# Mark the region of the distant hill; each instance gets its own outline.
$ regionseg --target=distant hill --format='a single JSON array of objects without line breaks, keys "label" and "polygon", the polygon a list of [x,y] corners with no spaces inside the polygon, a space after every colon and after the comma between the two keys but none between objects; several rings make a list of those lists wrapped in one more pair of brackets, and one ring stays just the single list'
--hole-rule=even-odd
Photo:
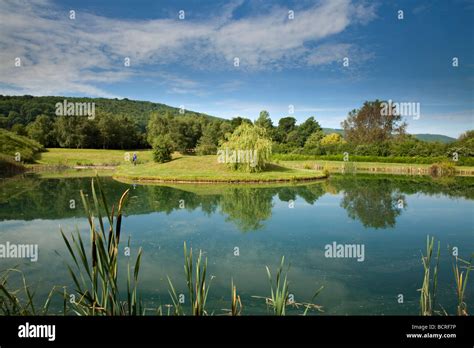
[{"label": "distant hill", "polygon": [[[413,134],[413,136],[417,139],[428,142],[433,142],[450,143],[456,140],[456,139],[451,137],[439,134]],[[325,134],[336,133],[343,135],[344,131],[341,129],[327,128],[323,128],[323,131]]]},{"label": "distant hill", "polygon": [[[124,114],[133,117],[141,129],[144,130],[152,113],[157,112],[164,115],[167,113],[178,116],[181,115],[178,108],[169,106],[164,104],[145,101],[130,100],[126,98],[122,99],[89,98],[51,96],[43,96],[39,97],[33,96],[6,96],[0,95],[0,116],[13,118],[8,122],[15,123],[20,123],[25,125],[34,121],[37,116],[41,114],[51,116],[55,116],[55,106],[58,102],[62,103],[66,98],[68,102],[77,102],[82,103],[86,102],[95,103],[95,112],[103,111],[115,114]],[[213,116],[185,109],[186,115],[203,116],[209,118],[216,118]]]},{"label": "distant hill", "polygon": [[[182,115],[179,108],[153,102],[124,99],[91,98],[52,96],[6,96],[0,95],[0,117],[5,117],[4,121],[11,125],[18,123],[25,125],[35,120],[37,116],[42,114],[50,116],[55,116],[55,104],[66,99],[70,102],[94,102],[96,111],[97,112],[103,111],[115,114],[124,114],[133,117],[143,132],[145,129],[151,114],[156,112],[162,115],[169,114],[174,116],[178,116]],[[444,143],[448,143],[456,140],[448,136],[436,134],[413,134],[418,139],[430,142],[438,141]],[[221,118],[198,112],[192,111],[185,109],[185,115],[189,115],[202,116],[211,119],[219,119]],[[323,128],[324,134],[337,133],[343,135],[343,129],[327,128]]]},{"label": "distant hill", "polygon": [[428,142],[433,142],[450,143],[456,140],[457,139],[448,136],[437,134],[414,134],[414,135],[417,139],[422,140]]},{"label": "distant hill", "polygon": [[337,133],[343,135],[344,133],[345,132],[341,129],[327,128],[322,128],[325,135],[326,134]]}]

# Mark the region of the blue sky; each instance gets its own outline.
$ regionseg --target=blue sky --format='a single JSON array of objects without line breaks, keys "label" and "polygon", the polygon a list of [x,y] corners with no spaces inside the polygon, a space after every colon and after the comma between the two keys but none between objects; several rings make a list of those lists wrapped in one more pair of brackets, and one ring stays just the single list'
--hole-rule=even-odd
[{"label": "blue sky", "polygon": [[[436,133],[454,136],[474,127],[474,2],[465,0],[441,1],[351,1],[347,0],[315,1],[263,1],[259,0],[211,1],[184,0],[150,1],[101,1],[51,0],[23,1],[1,0],[0,7],[0,94],[60,95],[123,98],[154,101],[227,118],[239,115],[255,119],[262,108],[268,110],[275,123],[282,117],[288,116],[290,105],[294,106],[294,116],[299,122],[312,115],[325,127],[340,128],[340,123],[351,109],[360,107],[365,100],[388,99],[400,102],[420,103],[421,118],[406,117],[409,133]],[[459,58],[459,67],[452,67],[453,56]],[[21,67],[14,67],[15,58],[21,58]],[[75,19],[69,19],[70,10],[75,10]],[[403,20],[398,19],[398,10],[403,10]],[[130,58],[130,66],[123,66],[126,57]],[[349,59],[349,66],[343,66],[344,57]],[[239,57],[239,67],[234,66],[235,57]],[[289,10],[294,11],[294,19],[289,18]],[[184,19],[179,19],[179,11],[184,11]]]}]

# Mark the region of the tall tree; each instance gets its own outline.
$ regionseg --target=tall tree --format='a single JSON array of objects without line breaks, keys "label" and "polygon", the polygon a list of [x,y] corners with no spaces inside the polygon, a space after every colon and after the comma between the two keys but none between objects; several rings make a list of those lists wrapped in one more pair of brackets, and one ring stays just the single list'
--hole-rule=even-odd
[{"label": "tall tree", "polygon": [[306,141],[313,133],[317,133],[322,138],[324,135],[321,127],[318,122],[313,118],[315,117],[310,117],[306,120],[303,123],[297,127],[297,141],[296,145],[299,147],[304,146],[304,145]]},{"label": "tall tree", "polygon": [[264,110],[262,110],[259,115],[259,116],[255,122],[255,125],[266,129],[268,134],[272,135],[274,127],[268,111]]},{"label": "tall tree", "polygon": [[199,140],[196,147],[196,151],[198,155],[207,155],[216,154],[219,137],[219,129],[220,131],[219,123],[215,122],[211,122],[204,126],[201,138]]},{"label": "tall tree", "polygon": [[249,119],[238,116],[233,118],[232,118],[230,122],[232,127],[232,131],[233,131],[242,124],[244,123],[248,124],[252,124],[252,121]]},{"label": "tall tree", "polygon": [[56,142],[54,137],[53,128],[53,123],[49,117],[45,115],[39,115],[35,121],[29,124],[26,128],[29,137],[33,139],[41,144],[46,147],[54,146]]},{"label": "tall tree", "polygon": [[285,117],[280,119],[275,133],[275,140],[278,142],[282,143],[286,143],[288,134],[294,130],[295,130],[296,126],[296,119],[293,117]]},{"label": "tall tree", "polygon": [[259,172],[263,170],[270,161],[272,144],[271,140],[266,133],[265,129],[245,122],[236,129],[229,137],[227,141],[223,143],[218,153],[218,160],[228,164],[232,169],[250,172]]},{"label": "tall tree", "polygon": [[341,123],[345,133],[346,140],[354,144],[368,144],[384,142],[392,138],[393,136],[405,133],[406,123],[402,122],[402,116],[396,113],[394,109],[386,115],[382,112],[382,101],[376,100],[374,102],[366,101],[361,108],[350,112],[346,120]]},{"label": "tall tree", "polygon": [[60,147],[73,148],[91,148],[98,147],[99,132],[95,120],[90,120],[86,117],[62,116],[56,118],[54,125],[54,131],[56,135],[56,139]]}]

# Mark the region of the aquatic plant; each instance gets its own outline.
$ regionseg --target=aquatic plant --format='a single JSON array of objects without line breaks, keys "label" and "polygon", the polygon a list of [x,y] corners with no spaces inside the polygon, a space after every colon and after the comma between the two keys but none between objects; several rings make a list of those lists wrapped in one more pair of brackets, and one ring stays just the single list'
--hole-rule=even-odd
[{"label": "aquatic plant", "polygon": [[[282,278],[284,263],[284,256],[283,256],[279,267],[276,273],[276,281],[274,285],[273,283],[271,273],[267,265],[266,269],[271,291],[271,296],[266,303],[269,304],[273,310],[273,314],[281,316],[286,314],[286,307],[288,302],[289,296],[289,290],[287,278],[287,272],[285,273],[283,281]],[[289,270],[289,265],[287,270]]]},{"label": "aquatic plant", "polygon": [[[0,311],[1,315],[14,316],[21,316],[44,315],[48,314],[52,297],[57,290],[57,286],[52,288],[42,306],[37,308],[34,301],[35,292],[31,290],[22,271],[15,268],[9,268],[0,275]],[[10,289],[8,285],[9,278],[11,273],[18,273],[21,277],[22,286],[17,289]],[[64,314],[66,314],[66,307],[64,304]]]},{"label": "aquatic plant", "polygon": [[234,284],[232,279],[231,284],[231,309],[230,314],[233,316],[239,316],[242,312],[242,310],[243,306],[240,298],[237,294],[236,286]]},{"label": "aquatic plant", "polygon": [[[200,251],[194,269],[193,266],[193,257],[192,248],[187,251],[186,243],[184,241],[184,258],[185,262],[184,266],[186,282],[188,290],[189,298],[191,305],[191,314],[197,316],[207,315],[206,304],[209,290],[213,277],[209,278],[209,285],[207,278],[207,257],[202,262],[202,251]],[[181,315],[185,314],[180,300],[170,278],[168,276],[169,291],[175,310],[175,315]]]},{"label": "aquatic plant", "polygon": [[[122,211],[129,189],[124,192],[119,201],[116,216],[114,214],[114,205],[110,212],[99,180],[97,179],[98,195],[96,191],[94,179],[93,178],[91,184],[93,203],[93,210],[81,189],[81,198],[88,218],[91,240],[90,255],[88,256],[80,233],[76,228],[76,234],[72,234],[69,240],[61,228],[61,233],[73,262],[73,266],[67,265],[68,270],[75,285],[75,292],[66,295],[71,299],[72,310],[79,315],[143,315],[143,309],[141,300],[137,298],[138,277],[142,252],[141,247],[134,264],[133,280],[131,275],[130,262],[127,268],[127,287],[126,300],[122,299],[119,289],[118,280],[118,260],[122,218]],[[104,210],[109,224],[108,233],[103,221],[102,209]],[[96,217],[98,222],[98,228],[96,224]]]},{"label": "aquatic plant", "polygon": [[431,264],[433,253],[434,241],[434,237],[431,238],[427,235],[426,248],[426,256],[422,254],[422,261],[424,269],[424,274],[422,287],[418,290],[421,292],[420,297],[420,315],[425,316],[429,316],[433,315],[435,306],[438,281],[438,270],[440,250],[440,245],[438,241],[438,248],[434,268]]},{"label": "aquatic plant", "polygon": [[[312,297],[311,302],[304,302],[302,303],[296,302],[290,298],[288,275],[290,264],[284,274],[285,257],[283,256],[276,272],[275,283],[273,281],[270,269],[266,265],[266,270],[271,292],[270,297],[263,297],[267,305],[271,310],[273,315],[282,316],[286,316],[286,307],[291,306],[297,308],[297,309],[301,307],[306,308],[302,315],[307,315],[308,311],[312,309],[322,312],[322,307],[313,303],[315,299],[323,289],[323,287],[319,288]],[[259,296],[252,296],[255,298],[263,298]]]},{"label": "aquatic plant", "polygon": [[429,172],[431,176],[435,177],[450,176],[454,176],[456,173],[456,168],[454,163],[447,161],[443,161],[441,162],[433,163],[429,168]]},{"label": "aquatic plant", "polygon": [[[455,278],[456,287],[457,303],[457,316],[464,316],[468,315],[467,309],[467,305],[465,302],[464,298],[467,282],[468,282],[469,274],[472,269],[472,258],[468,261],[462,260],[456,256],[455,261],[453,265],[453,270]],[[461,263],[465,265],[464,268],[466,269],[465,273],[459,270],[463,267],[458,264]]]}]

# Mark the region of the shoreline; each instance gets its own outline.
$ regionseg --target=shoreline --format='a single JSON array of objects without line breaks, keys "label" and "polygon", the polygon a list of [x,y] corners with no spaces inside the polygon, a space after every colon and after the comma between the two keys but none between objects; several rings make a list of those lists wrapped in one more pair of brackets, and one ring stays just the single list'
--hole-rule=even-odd
[{"label": "shoreline", "polygon": [[322,175],[311,177],[294,178],[284,179],[251,180],[227,179],[217,179],[213,180],[203,179],[188,180],[184,179],[167,179],[144,177],[144,178],[121,176],[123,175],[112,175],[112,178],[117,181],[125,183],[161,183],[184,184],[262,184],[283,183],[287,183],[310,182],[322,181],[328,178],[330,176]]},{"label": "shoreline", "polygon": [[[158,176],[137,175],[131,174],[129,175],[120,173],[119,166],[113,165],[79,165],[29,164],[25,165],[26,171],[20,174],[37,174],[47,177],[79,177],[83,176],[88,177],[97,172],[106,176],[112,176],[113,179],[120,182],[137,183],[202,184],[257,184],[302,182],[319,181],[329,178],[321,172],[325,169],[324,168],[328,169],[330,174],[370,174],[374,175],[381,174],[389,175],[418,176],[431,176],[426,165],[409,164],[385,163],[381,165],[377,162],[345,162],[333,161],[324,163],[317,161],[283,161],[278,164],[282,165],[286,168],[296,170],[313,170],[318,171],[313,175],[309,173],[307,176],[257,179],[253,178],[218,178],[216,173],[216,178],[199,178],[199,174],[196,175],[196,179],[183,178],[179,172],[175,178],[169,178]],[[471,167],[456,167],[456,173],[453,177],[474,177],[474,169]],[[311,169],[304,168],[304,164],[311,164]],[[346,163],[349,163],[349,168],[344,168]],[[189,171],[183,171],[182,174],[189,174]]]}]

